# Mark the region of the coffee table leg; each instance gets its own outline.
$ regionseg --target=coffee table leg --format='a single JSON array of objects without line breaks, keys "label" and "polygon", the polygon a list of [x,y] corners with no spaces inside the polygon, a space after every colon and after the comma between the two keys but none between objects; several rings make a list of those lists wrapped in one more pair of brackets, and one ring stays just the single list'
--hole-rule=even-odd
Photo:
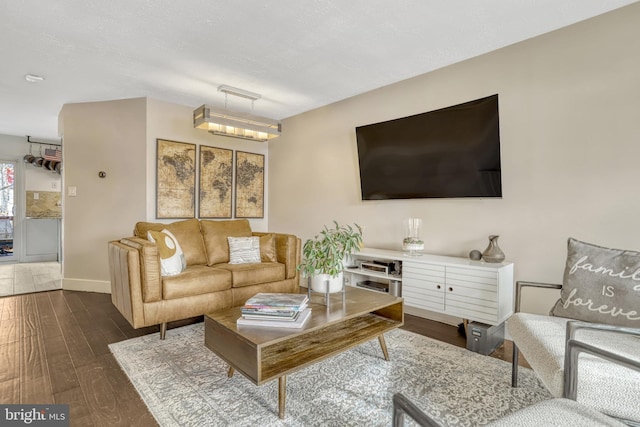
[{"label": "coffee table leg", "polygon": [[234,375],[234,368],[231,366],[229,366],[228,375],[229,379],[230,378]]},{"label": "coffee table leg", "polygon": [[285,416],[285,408],[286,386],[286,376],[282,375],[284,376],[279,377],[278,382],[278,402],[279,418],[284,420]]},{"label": "coffee table leg", "polygon": [[378,336],[378,338],[384,357],[385,360],[388,361],[390,360],[388,353],[388,352],[384,338],[384,337],[382,334]]}]

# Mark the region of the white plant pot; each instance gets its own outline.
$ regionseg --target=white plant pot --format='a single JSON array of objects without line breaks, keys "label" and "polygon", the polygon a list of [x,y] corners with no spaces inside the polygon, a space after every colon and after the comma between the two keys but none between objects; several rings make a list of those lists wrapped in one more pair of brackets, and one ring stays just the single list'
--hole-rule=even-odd
[{"label": "white plant pot", "polygon": [[322,293],[326,293],[326,281],[329,280],[329,293],[333,293],[342,291],[343,285],[343,273],[341,272],[336,276],[331,277],[327,274],[322,274],[311,277],[311,289],[315,292]]}]

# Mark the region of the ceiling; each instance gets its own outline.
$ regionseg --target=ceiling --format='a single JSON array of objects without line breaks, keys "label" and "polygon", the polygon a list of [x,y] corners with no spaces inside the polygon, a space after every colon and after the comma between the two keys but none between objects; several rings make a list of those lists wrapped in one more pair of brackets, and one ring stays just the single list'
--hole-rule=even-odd
[{"label": "ceiling", "polygon": [[[473,57],[633,3],[638,0],[399,0],[247,0],[231,1],[209,0],[87,0],[79,1],[5,0],[0,3],[0,134],[57,140],[58,113],[64,104],[141,97],[146,97],[196,107],[205,103],[224,107],[225,95],[217,91],[218,85],[228,85],[259,93],[263,96],[253,104],[245,98],[229,97],[228,108],[280,119],[288,117]],[[24,74],[36,74],[46,79],[39,83],[26,82]]]}]

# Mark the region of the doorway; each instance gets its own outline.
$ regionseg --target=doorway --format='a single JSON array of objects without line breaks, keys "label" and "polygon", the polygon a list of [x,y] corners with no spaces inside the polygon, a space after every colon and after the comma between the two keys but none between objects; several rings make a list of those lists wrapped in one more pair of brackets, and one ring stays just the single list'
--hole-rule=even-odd
[{"label": "doorway", "polygon": [[15,163],[8,161],[0,161],[0,261],[14,261],[14,226],[15,204]]}]

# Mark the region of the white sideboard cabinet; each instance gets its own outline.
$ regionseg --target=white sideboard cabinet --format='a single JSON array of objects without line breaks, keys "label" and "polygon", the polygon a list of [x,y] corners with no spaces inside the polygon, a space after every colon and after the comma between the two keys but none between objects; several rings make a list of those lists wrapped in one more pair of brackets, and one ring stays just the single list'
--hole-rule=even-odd
[{"label": "white sideboard cabinet", "polygon": [[402,252],[370,248],[365,248],[352,256],[354,267],[345,269],[346,280],[349,285],[385,290],[403,297],[406,306],[435,312],[492,325],[502,324],[513,312],[514,268],[512,262],[490,263],[462,258],[424,254],[420,256],[409,256]]}]

